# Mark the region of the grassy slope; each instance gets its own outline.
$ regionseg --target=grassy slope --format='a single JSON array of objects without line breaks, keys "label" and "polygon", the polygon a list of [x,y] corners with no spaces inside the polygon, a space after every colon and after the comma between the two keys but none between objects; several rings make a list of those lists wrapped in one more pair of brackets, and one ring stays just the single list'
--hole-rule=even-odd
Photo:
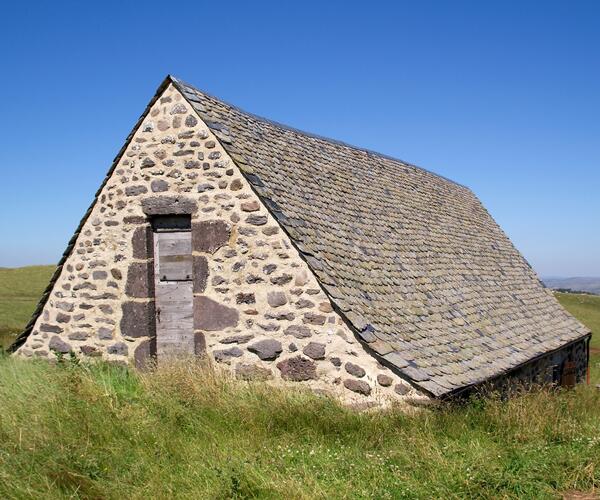
[{"label": "grassy slope", "polygon": [[[343,497],[412,498],[516,497],[547,498],[568,490],[593,490],[600,487],[600,392],[590,385],[555,394],[542,391],[505,401],[476,402],[461,408],[445,408],[410,417],[397,410],[372,414],[356,414],[340,407],[334,402],[307,393],[277,390],[260,385],[247,386],[216,377],[196,366],[165,367],[155,374],[140,376],[117,367],[100,366],[81,368],[66,362],[58,366],[8,358],[0,359],[0,498],[93,498],[234,497],[339,498]],[[41,292],[52,268],[4,274],[0,269],[3,312],[22,309],[15,306],[29,296],[32,308],[36,300],[25,284],[34,282]],[[599,336],[600,297],[558,295],[560,301]],[[5,322],[21,329],[28,316],[24,310],[20,320],[8,317]],[[600,355],[594,361],[600,368]]]},{"label": "grassy slope", "polygon": [[29,266],[15,269],[5,268],[0,268],[0,346],[12,339],[12,335],[21,331],[29,319],[42,293],[46,287],[56,266]]}]

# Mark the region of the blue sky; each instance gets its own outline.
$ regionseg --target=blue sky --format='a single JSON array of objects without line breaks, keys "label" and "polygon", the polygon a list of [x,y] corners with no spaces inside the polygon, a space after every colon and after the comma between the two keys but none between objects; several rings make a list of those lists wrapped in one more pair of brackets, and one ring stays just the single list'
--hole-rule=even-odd
[{"label": "blue sky", "polygon": [[59,2],[5,2],[0,22],[2,120],[0,124],[2,181],[0,185],[0,267],[56,262],[133,124],[165,75],[170,73],[249,111],[303,129],[395,156],[470,186],[541,276],[600,275],[600,1],[532,2],[259,2]]}]

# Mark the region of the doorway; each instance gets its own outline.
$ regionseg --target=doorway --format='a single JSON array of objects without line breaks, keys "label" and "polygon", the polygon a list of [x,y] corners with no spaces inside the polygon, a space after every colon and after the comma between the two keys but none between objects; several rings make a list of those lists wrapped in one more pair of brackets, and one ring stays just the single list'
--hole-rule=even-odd
[{"label": "doorway", "polygon": [[193,265],[190,215],[161,215],[152,218],[154,254],[155,303],[156,311],[156,352],[159,362],[163,358],[193,355],[195,351],[193,325]]}]

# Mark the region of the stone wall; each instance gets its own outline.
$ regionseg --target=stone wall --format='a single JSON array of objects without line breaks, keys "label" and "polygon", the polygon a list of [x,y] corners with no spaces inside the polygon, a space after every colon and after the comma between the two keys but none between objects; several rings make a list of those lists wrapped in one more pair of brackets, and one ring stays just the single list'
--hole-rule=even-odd
[{"label": "stone wall", "polygon": [[381,403],[394,399],[426,398],[368,354],[332,307],[313,274],[219,143],[177,90],[170,85],[154,105],[131,141],[101,193],[28,340],[18,351],[19,355],[50,358],[71,352],[80,357],[143,364],[153,352],[153,338],[155,334],[151,216],[157,214],[191,214],[192,222],[194,289],[194,327],[199,345],[220,365],[229,368],[241,378],[277,381],[335,393],[348,402]]},{"label": "stone wall", "polygon": [[552,384],[567,387],[586,381],[589,359],[589,337],[568,345],[563,348],[525,364],[510,372],[509,376],[497,381],[496,386],[507,391],[510,387],[529,386],[533,384],[542,385]]},{"label": "stone wall", "polygon": [[551,385],[569,387],[586,381],[589,361],[589,336],[523,365],[513,370],[504,376],[493,380],[475,389],[482,389],[486,392],[492,390],[505,394],[509,394],[513,391],[531,387],[535,385]]}]

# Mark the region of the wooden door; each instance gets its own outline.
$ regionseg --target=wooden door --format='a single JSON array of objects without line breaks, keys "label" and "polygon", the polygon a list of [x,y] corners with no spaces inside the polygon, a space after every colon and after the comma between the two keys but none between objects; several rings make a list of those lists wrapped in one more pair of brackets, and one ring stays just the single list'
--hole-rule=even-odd
[{"label": "wooden door", "polygon": [[193,315],[192,303],[193,299],[192,282],[192,262],[191,231],[176,231],[162,230],[154,233],[156,324],[156,347],[158,362],[163,358],[194,354]]}]

